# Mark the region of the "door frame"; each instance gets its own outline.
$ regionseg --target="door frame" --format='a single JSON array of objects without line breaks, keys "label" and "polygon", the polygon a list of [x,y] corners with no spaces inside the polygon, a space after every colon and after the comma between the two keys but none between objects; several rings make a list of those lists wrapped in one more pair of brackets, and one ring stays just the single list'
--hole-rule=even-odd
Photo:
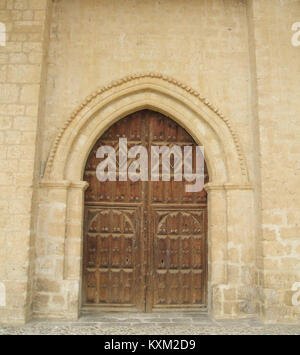
[{"label": "door frame", "polygon": [[[53,303],[52,298],[40,309],[36,304],[35,315],[61,316],[67,319],[77,318],[80,313],[81,301],[81,276],[84,205],[84,192],[88,185],[82,179],[86,158],[97,139],[110,126],[119,119],[133,112],[146,108],[158,111],[175,120],[190,133],[198,145],[205,146],[206,160],[208,166],[210,181],[205,188],[208,194],[208,311],[215,318],[244,316],[241,303],[255,309],[256,302],[253,296],[257,291],[256,274],[258,265],[255,251],[259,249],[260,241],[256,234],[253,187],[250,182],[247,164],[240,138],[232,121],[197,91],[180,81],[163,74],[150,72],[132,75],[104,86],[92,93],[66,119],[52,146],[39,189],[39,211],[37,229],[37,235],[50,243],[54,237],[62,251],[60,256],[50,250],[45,254],[37,250],[36,279],[48,281],[53,273],[57,286],[56,295],[60,295],[64,301],[60,306]],[[235,264],[235,273],[231,272],[230,248],[240,245],[241,257]],[[54,261],[46,276],[42,266],[49,264],[49,259]],[[34,292],[36,297],[43,296],[43,291],[38,289]],[[247,271],[248,278],[240,277]]]},{"label": "door frame", "polygon": [[[147,182],[141,182],[141,187],[143,199],[138,203],[127,202],[121,203],[116,201],[112,202],[86,201],[87,191],[85,194],[83,239],[82,288],[82,307],[87,308],[102,310],[112,309],[113,310],[134,311],[134,309],[141,312],[151,312],[157,310],[164,310],[164,311],[177,309],[182,311],[194,309],[194,310],[207,308],[207,286],[208,278],[207,273],[208,269],[207,242],[207,195],[205,202],[177,203],[169,203],[163,202],[157,206],[151,198],[153,187],[151,181]],[[111,210],[123,207],[127,209],[133,209],[135,204],[142,217],[137,231],[136,246],[137,251],[135,255],[136,262],[135,267],[135,280],[136,300],[135,307],[123,304],[88,303],[86,299],[87,287],[86,288],[87,276],[86,272],[88,254],[87,250],[88,218],[88,213],[92,208]],[[160,306],[154,304],[154,296],[157,273],[155,261],[155,245],[157,229],[155,214],[160,211],[173,212],[184,211],[189,212],[199,210],[203,212],[202,223],[202,227],[204,231],[203,236],[201,259],[203,263],[201,281],[201,298],[203,302],[201,304],[171,305],[164,305]],[[141,122],[141,144],[147,145],[148,154],[150,154],[151,142],[157,144],[159,141],[153,139],[151,132],[152,125],[163,118],[166,125],[170,121],[188,135],[185,139],[187,144],[197,145],[194,139],[188,134],[183,127],[173,120],[152,110],[141,110],[134,113],[137,117],[129,115],[122,118],[117,122],[121,122],[124,119],[134,119],[138,118]],[[102,140],[111,144],[116,138],[107,138],[109,130],[115,127],[117,129],[116,123],[114,123],[98,139],[90,152],[94,152],[97,146],[102,145]],[[89,181],[88,174],[96,169],[88,166],[92,158],[90,154],[86,162],[85,175],[85,180]],[[184,144],[184,141],[164,141],[160,143],[179,144]],[[149,170],[151,170],[151,162],[149,158]],[[99,292],[99,285],[96,285],[97,292]],[[97,189],[93,189],[93,196]],[[183,134],[180,130],[179,137]],[[144,238],[138,238],[141,234]],[[184,179],[181,184],[184,185]],[[141,270],[140,274],[137,270]],[[96,280],[97,284],[100,280]]]}]

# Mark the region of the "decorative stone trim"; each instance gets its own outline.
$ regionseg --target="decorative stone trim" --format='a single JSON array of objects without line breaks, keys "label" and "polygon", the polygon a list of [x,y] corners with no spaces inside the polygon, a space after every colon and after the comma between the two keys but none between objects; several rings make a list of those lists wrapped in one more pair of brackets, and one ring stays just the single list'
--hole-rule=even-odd
[{"label": "decorative stone trim", "polygon": [[237,133],[235,132],[229,119],[225,117],[223,113],[207,99],[198,92],[189,86],[169,76],[158,73],[149,72],[145,73],[139,73],[131,75],[116,81],[114,81],[107,85],[102,87],[95,91],[83,101],[83,102],[71,115],[59,132],[55,140],[49,155],[46,172],[50,174],[59,144],[65,132],[71,123],[86,106],[99,96],[112,89],[123,85],[129,82],[145,78],[158,79],[176,86],[177,87],[183,89],[187,93],[195,97],[211,110],[225,123],[233,138],[233,141],[236,148],[240,163],[242,175],[247,176],[247,170],[245,158],[243,153]]},{"label": "decorative stone trim", "polygon": [[225,190],[253,190],[253,186],[250,184],[242,184],[244,185],[238,184],[225,184],[224,186]]},{"label": "decorative stone trim", "polygon": [[40,188],[44,188],[53,189],[53,188],[60,189],[67,189],[71,186],[71,182],[66,180],[62,181],[42,181],[40,184]]},{"label": "decorative stone trim", "polygon": [[224,184],[217,184],[207,183],[209,184],[205,184],[204,187],[204,188],[207,192],[215,190],[225,190]]},{"label": "decorative stone trim", "polygon": [[75,189],[80,189],[84,191],[89,187],[89,184],[87,182],[83,181],[77,182],[73,182],[65,180],[66,181],[42,181],[40,184],[40,188],[44,188],[53,189],[53,188],[58,189],[70,189],[68,188]]},{"label": "decorative stone trim", "polygon": [[73,189],[79,189],[83,191],[86,191],[89,186],[89,183],[87,182],[84,181],[80,182],[76,182],[78,183],[72,182],[70,188]]},{"label": "decorative stone trim", "polygon": [[242,184],[244,185],[236,184],[215,184],[209,183],[205,185],[204,188],[207,191],[212,191],[217,190],[221,191],[222,190],[226,191],[231,190],[253,190],[253,186],[250,184]]}]

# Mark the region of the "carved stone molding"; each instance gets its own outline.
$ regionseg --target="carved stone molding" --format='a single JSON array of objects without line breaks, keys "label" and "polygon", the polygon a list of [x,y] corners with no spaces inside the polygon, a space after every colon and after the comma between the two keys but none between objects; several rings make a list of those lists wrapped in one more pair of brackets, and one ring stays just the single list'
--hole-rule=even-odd
[{"label": "carved stone molding", "polygon": [[204,189],[209,192],[210,191],[218,191],[222,190],[226,191],[231,190],[253,190],[253,186],[250,184],[215,184],[209,183],[204,186]]},{"label": "carved stone molding", "polygon": [[78,189],[84,191],[86,191],[89,186],[89,183],[84,181],[80,181],[82,182],[72,182],[70,188],[73,189]]},{"label": "carved stone molding", "polygon": [[40,188],[53,189],[67,189],[71,186],[71,182],[66,180],[62,181],[42,181],[40,184]]},{"label": "carved stone molding", "polygon": [[247,176],[247,167],[246,162],[240,143],[238,135],[233,128],[229,118],[225,117],[223,113],[207,99],[198,92],[189,86],[169,76],[158,73],[149,72],[147,73],[141,73],[130,75],[119,80],[111,82],[111,83],[102,87],[95,91],[82,102],[70,116],[63,126],[60,130],[55,140],[49,155],[46,172],[48,174],[51,172],[54,160],[61,140],[65,132],[72,122],[81,112],[85,108],[94,100],[108,91],[121,86],[127,83],[141,79],[157,79],[175,86],[183,90],[188,94],[196,98],[216,114],[226,125],[232,137],[239,159],[242,175]]},{"label": "carved stone molding", "polygon": [[40,188],[53,189],[78,189],[85,191],[89,186],[88,182],[83,181],[77,182],[73,182],[65,180],[63,181],[42,181],[40,184]]}]

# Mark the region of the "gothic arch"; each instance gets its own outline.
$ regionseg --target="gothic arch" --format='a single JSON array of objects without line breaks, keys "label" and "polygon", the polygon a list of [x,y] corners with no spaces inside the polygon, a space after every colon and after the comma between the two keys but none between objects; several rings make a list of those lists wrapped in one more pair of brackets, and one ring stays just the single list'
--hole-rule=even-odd
[{"label": "gothic arch", "polygon": [[[234,317],[238,312],[240,302],[251,306],[254,289],[251,281],[254,277],[255,236],[253,230],[253,194],[245,158],[237,135],[229,119],[197,92],[176,80],[160,74],[148,73],[130,76],[99,89],[87,98],[72,114],[61,129],[52,147],[43,178],[40,185],[38,226],[37,237],[50,241],[54,238],[59,245],[63,255],[51,254],[51,250],[45,255],[38,255],[39,264],[47,263],[50,259],[59,265],[59,277],[61,281],[61,293],[68,299],[67,308],[62,308],[61,313],[68,318],[78,318],[81,302],[80,298],[84,209],[84,192],[88,184],[83,181],[83,173],[89,153],[100,136],[115,122],[136,111],[147,109],[157,111],[171,118],[188,131],[197,143],[205,147],[205,156],[211,182],[205,187],[208,192],[208,304],[210,313],[217,317]],[[243,259],[235,262],[234,266],[238,272],[232,273],[230,250],[234,247],[244,250],[248,259],[246,265]],[[232,299],[226,298],[230,290],[236,296]],[[242,300],[239,299],[240,289],[244,291]],[[243,278],[245,271],[252,277]]]},{"label": "gothic arch", "polygon": [[72,114],[61,129],[55,141],[49,156],[44,179],[52,181],[62,180],[77,181],[81,180],[85,161],[91,149],[99,136],[113,123],[130,113],[146,108],[158,111],[172,118],[187,130],[193,137],[197,143],[203,145],[206,151],[206,158],[211,178],[211,182],[215,184],[248,184],[248,173],[245,158],[240,145],[238,136],[228,119],[206,99],[194,90],[174,79],[155,73],[134,75],[128,77],[97,90],[84,101]]}]

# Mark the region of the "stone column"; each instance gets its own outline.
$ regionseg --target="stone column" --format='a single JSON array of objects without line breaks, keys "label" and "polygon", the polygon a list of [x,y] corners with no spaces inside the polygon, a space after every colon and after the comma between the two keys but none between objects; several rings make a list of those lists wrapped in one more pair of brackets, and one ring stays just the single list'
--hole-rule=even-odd
[{"label": "stone column", "polygon": [[64,263],[64,278],[67,292],[66,297],[68,300],[66,317],[70,319],[78,319],[81,305],[81,292],[82,270],[83,240],[84,214],[84,193],[88,186],[87,182],[82,181],[77,183],[72,183],[69,191],[68,202],[68,208],[66,232]]},{"label": "stone column", "polygon": [[68,204],[68,195],[71,182],[67,181],[43,182],[40,186],[39,216],[36,243],[36,260],[34,300],[33,305],[34,315],[40,317],[57,317],[62,316],[65,310],[64,308],[67,302],[65,295],[64,270],[65,261],[64,260],[65,252]]},{"label": "stone column", "polygon": [[224,301],[222,293],[222,288],[227,282],[227,217],[226,192],[223,186],[219,185],[208,184],[204,187],[208,193],[208,304],[209,312],[213,317],[218,318],[223,316]]},{"label": "stone column", "polygon": [[255,230],[253,226],[253,192],[251,186],[237,186],[229,184],[225,186],[227,198],[227,219],[228,241],[227,247],[228,257],[228,269],[227,287],[223,289],[224,295],[224,317],[245,317],[252,316],[256,313],[255,302],[256,304],[255,259],[255,251],[256,247]]},{"label": "stone column", "polygon": [[213,317],[218,318],[232,318],[247,316],[255,312],[255,269],[254,265],[255,235],[253,228],[253,192],[251,187],[247,185],[243,186],[230,184],[220,185],[209,184],[205,187],[208,192],[208,216],[209,220],[208,231],[209,267],[209,310]]},{"label": "stone column", "polygon": [[82,250],[84,211],[84,192],[88,185],[86,182],[73,183],[69,181],[62,181],[60,182],[43,182],[41,186],[39,216],[39,226],[37,239],[36,286],[33,308],[35,317],[58,317],[68,319],[77,319],[79,315],[80,305]]}]

